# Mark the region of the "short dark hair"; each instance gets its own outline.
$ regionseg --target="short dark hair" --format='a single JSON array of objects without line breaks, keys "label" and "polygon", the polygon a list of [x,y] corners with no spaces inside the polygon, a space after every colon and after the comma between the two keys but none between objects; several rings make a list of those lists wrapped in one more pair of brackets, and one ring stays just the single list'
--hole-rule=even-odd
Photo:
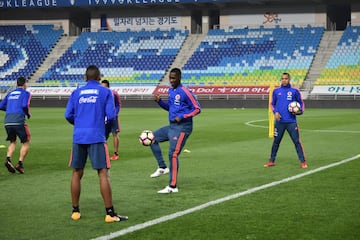
[{"label": "short dark hair", "polygon": [[170,72],[171,73],[175,73],[179,78],[180,80],[181,78],[181,70],[178,68],[172,68]]},{"label": "short dark hair", "polygon": [[283,72],[282,76],[283,75],[287,75],[290,80],[291,78],[290,73],[286,72]]},{"label": "short dark hair", "polygon": [[19,77],[17,80],[17,86],[24,86],[26,84],[27,80],[23,77]]},{"label": "short dark hair", "polygon": [[100,79],[100,71],[98,67],[94,65],[91,65],[87,67],[86,72],[86,80],[95,80],[99,81]]},{"label": "short dark hair", "polygon": [[110,84],[108,80],[105,79],[100,82],[106,84],[107,87],[110,87]]}]

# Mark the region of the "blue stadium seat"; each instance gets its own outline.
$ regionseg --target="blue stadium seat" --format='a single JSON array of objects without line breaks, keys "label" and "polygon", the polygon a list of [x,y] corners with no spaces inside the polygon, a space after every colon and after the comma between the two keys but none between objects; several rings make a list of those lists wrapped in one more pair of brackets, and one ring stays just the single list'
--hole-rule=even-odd
[{"label": "blue stadium seat", "polygon": [[1,83],[14,82],[20,75],[28,79],[31,75],[45,58],[52,48],[63,34],[63,30],[58,30],[54,29],[53,25],[12,25],[8,26],[0,26],[0,51],[2,52],[0,56],[0,63],[2,64],[0,70],[0,79]]},{"label": "blue stadium seat", "polygon": [[[324,27],[297,27],[293,26],[289,28],[266,28],[262,27],[251,29],[238,29],[234,28],[209,30],[208,34],[187,62],[183,68],[183,72],[185,77],[184,81],[190,82],[194,82],[194,77],[189,73],[197,72],[196,79],[199,83],[210,81],[214,84],[224,85],[234,81],[229,80],[243,80],[256,78],[260,80],[264,74],[262,72],[278,70],[301,72],[299,79],[303,80],[307,72],[314,57],[324,31]],[[222,67],[220,72],[217,67]],[[213,81],[214,77],[219,81]]]},{"label": "blue stadium seat", "polygon": [[[181,46],[190,32],[172,29],[171,30],[139,31],[113,32],[86,32],[82,33],[68,50],[64,54],[39,80],[39,82],[54,80],[67,81],[76,72],[84,73],[87,66],[91,64],[97,65],[101,70],[103,77],[109,79],[114,83],[149,84],[156,85],[175,58]],[[78,75],[78,81],[83,82],[83,75]]]},{"label": "blue stadium seat", "polygon": [[340,39],[335,50],[329,59],[324,68],[318,79],[316,80],[315,84],[322,85],[331,85],[335,84],[350,85],[360,85],[360,26],[347,26]]}]

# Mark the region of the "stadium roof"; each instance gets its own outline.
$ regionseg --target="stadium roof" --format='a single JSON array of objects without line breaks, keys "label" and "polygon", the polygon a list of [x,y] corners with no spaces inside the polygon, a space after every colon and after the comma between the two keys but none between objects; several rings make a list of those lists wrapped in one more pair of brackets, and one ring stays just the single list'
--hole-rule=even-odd
[{"label": "stadium roof", "polygon": [[[194,6],[209,5],[213,5],[217,7],[221,7],[230,4],[260,5],[273,4],[290,4],[290,0],[0,0],[0,9],[19,8],[46,8],[79,7],[117,7],[121,6],[126,7],[142,7],[164,5],[172,5],[177,6],[180,8],[184,8],[188,5]],[[291,0],[291,3],[314,4],[348,4],[358,2],[354,0]]]}]

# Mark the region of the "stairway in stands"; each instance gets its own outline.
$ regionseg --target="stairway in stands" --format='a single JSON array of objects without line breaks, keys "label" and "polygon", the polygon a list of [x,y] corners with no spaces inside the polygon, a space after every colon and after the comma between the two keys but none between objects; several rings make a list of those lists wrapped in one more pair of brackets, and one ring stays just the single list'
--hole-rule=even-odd
[{"label": "stairway in stands", "polygon": [[343,31],[325,31],[320,43],[319,46],[317,53],[311,66],[310,69],[303,86],[302,89],[305,92],[309,92],[312,88],[314,83],[321,73],[332,54],[336,48],[337,45],[343,33]]},{"label": "stairway in stands", "polygon": [[189,34],[189,35],[184,42],[183,46],[181,47],[179,52],[176,58],[170,67],[167,71],[160,83],[160,85],[168,85],[169,72],[171,69],[176,67],[181,69],[192,55],[196,49],[200,44],[206,35],[207,34]]},{"label": "stairway in stands", "polygon": [[53,65],[66,51],[73,43],[77,38],[77,36],[72,36],[72,37],[63,35],[61,38],[52,50],[48,55],[44,62],[40,65],[35,73],[30,78],[29,82],[34,85],[36,85],[35,82]]}]

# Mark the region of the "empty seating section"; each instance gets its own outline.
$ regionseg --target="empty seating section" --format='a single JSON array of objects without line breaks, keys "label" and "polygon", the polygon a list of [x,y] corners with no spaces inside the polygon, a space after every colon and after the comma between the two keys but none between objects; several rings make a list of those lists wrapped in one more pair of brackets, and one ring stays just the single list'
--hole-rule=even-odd
[{"label": "empty seating section", "polygon": [[278,27],[274,28],[238,29],[231,28],[227,29],[218,29],[210,30],[208,34],[185,65],[183,69],[183,81],[191,85],[233,86],[234,85],[257,85],[261,86],[278,85],[281,73],[286,71],[291,73],[293,85],[301,86],[310,67],[324,31],[324,27],[314,27],[310,26],[302,27],[297,27],[293,26],[288,28],[282,28]]},{"label": "empty seating section", "polygon": [[319,77],[314,84],[319,85],[360,85],[360,26],[348,26],[345,30],[341,38],[338,43],[336,48]]},{"label": "empty seating section", "polygon": [[[183,74],[182,79],[183,83],[193,86],[245,86],[256,85],[261,86],[278,85],[281,73],[288,72],[292,75],[292,82],[297,88],[301,86],[310,68],[324,31],[323,27],[308,26],[304,27],[291,26],[287,28],[282,27],[268,28],[263,27],[238,29],[234,28],[210,30],[203,40],[182,68]],[[86,67],[92,63],[100,67],[103,79],[109,79],[113,84],[132,85],[157,85],[173,62],[189,33],[188,30],[158,30],[149,30],[118,32],[83,32],[63,55],[32,85],[49,86],[73,86],[84,83],[83,79]],[[22,76],[29,78],[37,69],[63,34],[63,30],[55,29],[52,24],[47,25],[20,25],[0,26],[0,90],[4,91],[10,86],[14,86],[17,77]],[[335,50],[315,83],[317,85],[360,85],[360,26],[348,26],[344,32]]]},{"label": "empty seating section", "polygon": [[179,50],[189,33],[186,31],[171,29],[172,30],[138,31],[114,32],[83,32],[72,45],[44,75],[38,81],[47,85],[58,84],[62,86],[71,86],[84,83],[84,74],[87,66],[93,64],[98,66],[101,71],[103,79],[107,79],[115,84],[139,85],[157,85],[174,60]]},{"label": "empty seating section", "polygon": [[0,26],[0,82],[2,87],[6,88],[10,86],[15,86],[15,80],[20,76],[28,78],[33,74],[36,69],[49,53],[51,49],[59,39],[63,33],[63,30],[57,29],[59,30],[53,29],[53,25],[12,25],[8,26]]}]

